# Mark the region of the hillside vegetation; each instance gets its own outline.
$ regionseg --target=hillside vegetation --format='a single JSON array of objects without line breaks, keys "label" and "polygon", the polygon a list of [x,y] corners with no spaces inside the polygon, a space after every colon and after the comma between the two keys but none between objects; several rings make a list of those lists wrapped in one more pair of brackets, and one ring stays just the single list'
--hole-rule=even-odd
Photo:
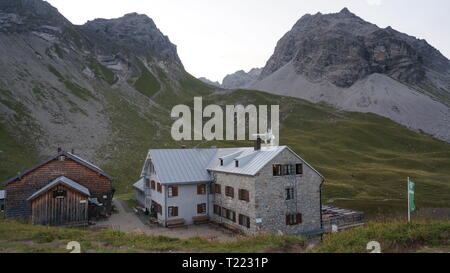
[{"label": "hillside vegetation", "polygon": [[[323,188],[324,202],[332,201],[345,203],[346,207],[361,209],[370,213],[382,213],[391,209],[403,210],[406,203],[405,181],[408,176],[417,183],[417,207],[450,207],[450,144],[435,139],[429,136],[414,132],[385,118],[376,115],[341,111],[324,105],[310,103],[304,100],[267,94],[262,92],[241,90],[235,91],[218,91],[214,93],[204,90],[204,106],[213,103],[221,105],[233,104],[280,105],[281,136],[280,145],[287,145],[309,162],[327,178]],[[110,105],[109,110],[116,137],[122,139],[99,149],[98,157],[106,160],[102,168],[114,176],[114,183],[120,198],[130,198],[132,190],[131,185],[138,179],[148,149],[178,147],[185,145],[189,147],[212,147],[253,146],[250,141],[174,142],[170,135],[171,120],[169,110],[178,103],[193,104],[193,94],[183,93],[173,102],[160,101],[163,108],[154,110],[151,117],[143,114],[126,100],[115,94],[106,94]],[[5,179],[37,161],[32,152],[25,160],[20,155],[29,150],[18,142],[12,146],[2,141],[0,150],[4,151],[0,156],[5,157],[9,163],[1,163],[1,177]]]},{"label": "hillside vegetation", "polygon": [[67,242],[76,241],[80,243],[82,252],[198,252],[241,253],[266,252],[352,252],[367,253],[366,246],[369,241],[380,241],[382,252],[407,252],[430,251],[436,252],[450,250],[450,221],[443,221],[419,222],[408,225],[403,222],[383,223],[370,223],[365,227],[326,236],[324,242],[312,248],[308,247],[307,239],[301,237],[266,235],[244,238],[230,242],[212,242],[199,238],[181,239],[158,236],[135,235],[111,230],[97,232],[78,229],[50,227],[29,225],[7,220],[0,216],[0,253],[9,252],[29,253],[34,252],[69,252],[66,248]]}]

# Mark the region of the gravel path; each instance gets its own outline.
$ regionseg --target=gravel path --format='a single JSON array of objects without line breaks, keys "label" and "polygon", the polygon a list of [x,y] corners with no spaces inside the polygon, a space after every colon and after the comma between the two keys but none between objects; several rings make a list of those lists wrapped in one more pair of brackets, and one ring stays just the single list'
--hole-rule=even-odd
[{"label": "gravel path", "polygon": [[106,228],[116,230],[118,230],[129,233],[136,233],[141,232],[148,235],[160,235],[170,237],[186,239],[193,237],[214,237],[220,241],[230,241],[235,240],[239,237],[235,237],[225,234],[221,231],[208,225],[193,225],[181,228],[171,229],[155,225],[148,225],[132,210],[122,201],[115,199],[113,201],[118,213],[113,214],[106,220],[97,222],[94,228]]}]

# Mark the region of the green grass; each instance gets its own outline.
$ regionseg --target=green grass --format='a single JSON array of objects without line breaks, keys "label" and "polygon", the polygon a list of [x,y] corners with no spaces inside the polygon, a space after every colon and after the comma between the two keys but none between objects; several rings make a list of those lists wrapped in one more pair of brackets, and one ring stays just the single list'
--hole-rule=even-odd
[{"label": "green grass", "polygon": [[149,97],[151,97],[154,95],[160,90],[161,86],[157,79],[156,78],[145,66],[141,61],[136,58],[137,59],[135,59],[140,69],[141,74],[134,84],[135,89],[142,93],[143,94]]},{"label": "green grass", "polygon": [[48,70],[57,77],[59,81],[63,83],[67,90],[71,91],[72,93],[73,94],[81,99],[86,101],[89,99],[96,99],[90,91],[67,79],[54,67],[52,65],[48,65]]},{"label": "green grass", "polygon": [[105,66],[100,63],[96,60],[92,58],[89,62],[89,67],[94,73],[97,78],[100,78],[107,82],[110,86],[116,83],[118,79],[114,73],[109,69]]},{"label": "green grass", "polygon": [[[360,203],[369,202],[365,209],[376,211],[382,201],[387,212],[391,207],[395,211],[403,210],[406,196],[406,179],[409,175],[416,183],[416,199],[418,207],[450,207],[450,199],[450,144],[435,139],[412,131],[385,118],[372,114],[356,113],[339,111],[327,106],[316,104],[293,98],[280,97],[261,92],[245,91],[239,91],[225,95],[215,95],[208,98],[204,105],[221,100],[221,105],[241,103],[243,104],[268,105],[276,104],[280,105],[281,136],[280,145],[288,145],[324,175],[326,179],[323,189],[323,201],[334,200],[346,200],[346,206],[353,208],[361,208]],[[211,142],[204,145],[206,147],[213,145],[223,146],[222,142]],[[225,143],[227,145],[239,145],[239,141]]]},{"label": "green grass", "polygon": [[326,235],[322,244],[310,251],[312,252],[345,253],[364,253],[369,252],[366,248],[369,241],[379,241],[382,252],[415,252],[426,247],[450,248],[450,221],[428,221],[422,220],[408,224],[403,221],[375,222],[371,222],[364,227],[357,228],[350,230],[333,234]]},{"label": "green grass", "polygon": [[[3,187],[3,182],[7,179],[16,175],[18,170],[25,170],[36,164],[40,160],[34,149],[30,149],[30,145],[27,145],[23,142],[19,141],[13,136],[0,124],[0,189],[4,188]],[[14,157],[9,156],[14,153]]]},{"label": "green grass", "polygon": [[158,236],[135,235],[113,230],[97,231],[91,231],[83,229],[50,227],[25,224],[15,221],[0,219],[0,252],[67,252],[65,247],[69,241],[80,241],[82,252],[166,252],[173,251],[196,252],[233,253],[278,252],[325,252],[329,253],[344,252],[367,252],[366,247],[369,241],[379,241],[382,252],[425,252],[429,249],[436,251],[450,248],[450,221],[446,220],[434,221],[427,221],[421,220],[410,224],[400,221],[392,220],[377,222],[371,222],[364,227],[356,228],[325,236],[323,243],[312,248],[306,249],[306,242],[305,238],[294,236],[261,235],[253,237],[249,237],[229,242],[212,242],[196,237],[188,239],[182,239]]},{"label": "green grass", "polygon": [[212,242],[196,237],[188,239],[181,239],[158,236],[135,235],[113,230],[97,232],[80,229],[51,227],[24,224],[19,222],[0,219],[0,252],[29,252],[36,249],[41,250],[38,252],[66,252],[65,245],[71,241],[78,241],[81,245],[82,252],[127,252],[131,251],[142,252],[176,251],[197,252],[244,252],[248,253],[255,252],[263,252],[272,249],[286,249],[288,250],[294,246],[304,246],[304,239],[300,237],[288,236],[277,236],[267,235],[255,237],[251,237],[234,242]]}]

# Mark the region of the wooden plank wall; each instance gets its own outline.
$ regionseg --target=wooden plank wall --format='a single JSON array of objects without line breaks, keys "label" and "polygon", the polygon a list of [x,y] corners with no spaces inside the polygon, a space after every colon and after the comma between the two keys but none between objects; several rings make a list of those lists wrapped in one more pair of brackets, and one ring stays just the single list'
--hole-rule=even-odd
[{"label": "wooden plank wall", "polygon": [[[35,199],[31,201],[32,217],[32,224],[51,225],[72,225],[86,224],[88,220],[88,197],[63,185],[60,184]],[[66,197],[58,199],[53,197],[53,190],[66,190],[67,194]],[[79,202],[83,200],[87,201],[84,204]]]}]

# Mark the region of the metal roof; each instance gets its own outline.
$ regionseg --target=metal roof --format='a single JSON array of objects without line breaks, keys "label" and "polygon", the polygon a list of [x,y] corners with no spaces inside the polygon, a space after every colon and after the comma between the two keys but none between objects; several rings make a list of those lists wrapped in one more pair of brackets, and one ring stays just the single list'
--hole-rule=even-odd
[{"label": "metal roof", "polygon": [[[254,176],[268,163],[282,151],[287,147],[285,146],[276,146],[270,147],[263,147],[259,150],[255,151],[253,147],[249,147],[232,149],[219,149],[218,153],[221,154],[215,160],[211,161],[208,166],[208,170],[214,171],[231,173]],[[225,157],[230,154],[234,154],[237,156],[232,160],[224,161],[224,165],[222,167],[218,158]],[[236,161],[238,161],[238,167],[236,167]]]},{"label": "metal roof", "polygon": [[4,190],[0,190],[0,199],[5,199],[5,191]]},{"label": "metal roof", "polygon": [[139,179],[135,184],[134,182],[133,187],[141,191],[144,191],[144,178]]},{"label": "metal roof", "polygon": [[206,182],[211,181],[211,177],[207,169],[208,164],[212,161],[216,153],[217,149],[212,148],[210,149],[158,149],[150,150],[148,158],[149,158],[154,166],[156,172],[159,180],[162,183],[185,183]]},{"label": "metal roof", "polygon": [[88,196],[90,196],[90,194],[89,189],[68,178],[64,176],[62,176],[57,178],[42,188],[37,191],[26,200],[30,200],[34,199],[49,190],[56,185],[61,183],[79,192]]},{"label": "metal roof", "polygon": [[30,172],[56,159],[60,156],[65,156],[81,164],[102,175],[112,180],[112,177],[103,171],[103,170],[89,162],[81,158],[80,157],[68,152],[62,151],[41,163],[23,172],[21,172],[17,175],[11,178],[4,182],[3,181],[4,185],[6,185],[25,175]]},{"label": "metal roof", "polygon": [[[155,169],[156,174],[160,183],[171,184],[194,183],[212,181],[210,171],[231,173],[254,176],[275,157],[286,148],[292,152],[309,166],[323,178],[324,177],[290,149],[286,146],[268,146],[255,151],[253,147],[229,148],[184,149],[150,149],[148,155],[141,177],[145,176],[145,169],[151,161]],[[239,166],[234,165],[236,160],[239,161]],[[220,165],[220,159],[223,159],[223,166]]]}]

